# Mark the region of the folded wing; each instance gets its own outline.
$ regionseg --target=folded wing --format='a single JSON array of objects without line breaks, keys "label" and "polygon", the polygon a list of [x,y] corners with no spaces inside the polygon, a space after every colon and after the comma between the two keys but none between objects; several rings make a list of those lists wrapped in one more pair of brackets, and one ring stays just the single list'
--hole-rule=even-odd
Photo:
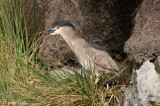
[{"label": "folded wing", "polygon": [[109,69],[117,71],[119,71],[119,69],[117,65],[108,53],[101,49],[94,48],[93,46],[88,46],[84,48],[85,53],[88,57],[90,60],[91,61],[93,62],[100,67],[104,69]]}]

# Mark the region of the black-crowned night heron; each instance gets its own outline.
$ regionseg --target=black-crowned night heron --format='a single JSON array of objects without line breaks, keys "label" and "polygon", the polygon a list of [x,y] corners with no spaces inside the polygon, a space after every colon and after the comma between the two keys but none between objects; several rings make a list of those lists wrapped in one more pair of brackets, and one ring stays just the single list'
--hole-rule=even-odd
[{"label": "black-crowned night heron", "polygon": [[87,70],[92,70],[94,69],[96,73],[94,74],[99,75],[100,72],[107,73],[111,70],[118,71],[119,71],[119,69],[117,65],[108,53],[100,46],[90,41],[83,38],[75,31],[75,26],[74,28],[73,24],[68,21],[63,20],[59,20],[59,21],[54,22],[51,29],[43,34],[44,35],[50,34],[53,35],[60,34],[64,39],[70,47],[73,52],[74,52],[78,59],[81,65]]}]

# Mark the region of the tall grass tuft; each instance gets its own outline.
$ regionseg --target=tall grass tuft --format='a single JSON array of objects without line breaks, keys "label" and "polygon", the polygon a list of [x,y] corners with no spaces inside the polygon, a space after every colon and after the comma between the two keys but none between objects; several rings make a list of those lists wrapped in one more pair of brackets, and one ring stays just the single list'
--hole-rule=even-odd
[{"label": "tall grass tuft", "polygon": [[[41,61],[38,61],[37,56],[37,52],[39,45],[39,41],[38,37],[42,26],[38,22],[37,13],[35,7],[35,0],[29,0],[29,2],[26,0],[0,0],[0,105],[8,105],[19,104],[23,105],[27,104],[48,105],[110,105],[119,103],[120,100],[121,90],[117,91],[115,87],[104,86],[104,82],[107,78],[100,78],[92,77],[92,80],[83,68],[80,74],[78,70],[64,69],[60,69],[54,66],[52,66],[56,68],[52,69]],[[31,12],[26,11],[27,6],[25,2],[33,4]],[[73,71],[74,75],[65,70]],[[100,79],[99,83],[95,83],[97,79]],[[49,68],[50,72],[45,69]],[[32,24],[32,31],[31,29]]]}]

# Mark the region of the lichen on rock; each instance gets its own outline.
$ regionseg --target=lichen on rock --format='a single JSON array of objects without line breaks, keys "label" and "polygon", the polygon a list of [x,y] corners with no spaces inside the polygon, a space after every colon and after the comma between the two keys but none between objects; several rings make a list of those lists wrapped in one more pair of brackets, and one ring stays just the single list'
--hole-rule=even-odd
[{"label": "lichen on rock", "polygon": [[125,88],[124,95],[124,101],[123,105],[126,106],[144,106],[149,106],[151,105],[160,103],[160,75],[156,72],[154,64],[149,61],[145,61],[142,66],[138,69],[133,71],[132,76],[132,80],[135,79],[136,81],[130,85],[131,86],[126,89]]}]

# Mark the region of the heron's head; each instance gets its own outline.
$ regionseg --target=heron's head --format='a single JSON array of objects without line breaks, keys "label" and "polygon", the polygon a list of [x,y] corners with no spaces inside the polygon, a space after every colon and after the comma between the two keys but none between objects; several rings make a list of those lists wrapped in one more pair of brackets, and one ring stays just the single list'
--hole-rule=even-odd
[{"label": "heron's head", "polygon": [[63,34],[61,33],[66,32],[69,31],[67,32],[74,30],[75,30],[75,28],[71,22],[64,20],[57,20],[59,21],[55,21],[52,25],[51,29],[50,30],[43,33],[43,35],[45,35],[52,34],[50,35]]}]

